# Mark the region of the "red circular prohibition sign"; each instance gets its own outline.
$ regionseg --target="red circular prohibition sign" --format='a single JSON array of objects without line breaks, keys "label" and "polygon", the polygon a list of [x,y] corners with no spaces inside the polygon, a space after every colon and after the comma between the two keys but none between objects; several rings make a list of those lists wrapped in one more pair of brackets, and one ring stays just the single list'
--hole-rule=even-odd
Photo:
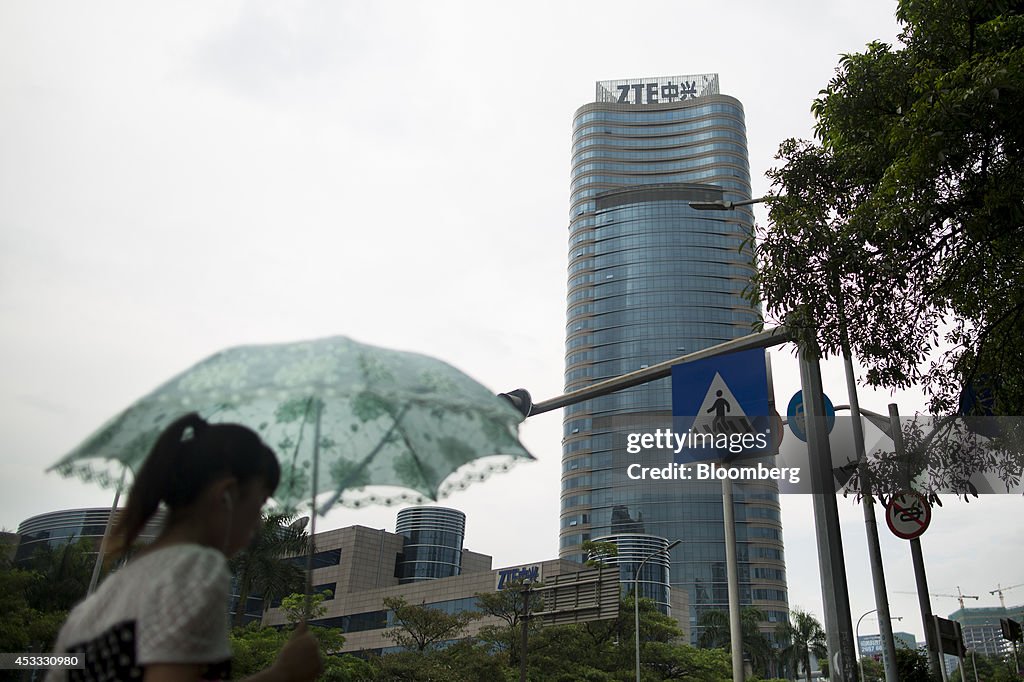
[{"label": "red circular prohibition sign", "polygon": [[886,508],[886,522],[892,533],[898,537],[909,540],[919,537],[928,527],[931,517],[931,509],[924,497],[915,491],[906,490],[901,492],[892,498]]}]

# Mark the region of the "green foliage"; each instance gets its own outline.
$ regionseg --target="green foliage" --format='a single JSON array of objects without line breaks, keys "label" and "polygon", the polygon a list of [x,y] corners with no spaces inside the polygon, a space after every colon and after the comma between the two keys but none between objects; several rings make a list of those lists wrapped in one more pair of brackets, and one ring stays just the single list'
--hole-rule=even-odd
[{"label": "green foliage", "polygon": [[[977,678],[989,682],[1019,682],[1020,678],[1013,674],[1013,657],[1011,653],[1003,657],[974,654],[973,659],[969,654],[964,660],[967,682],[974,682],[975,665],[978,673]],[[964,678],[961,674],[961,670],[957,669],[949,676],[950,682],[964,682]]]},{"label": "green foliage", "polygon": [[[505,620],[506,626],[488,626],[482,629],[478,636],[484,641],[493,644],[506,654],[511,665],[517,665],[520,645],[521,622],[527,612],[525,607],[527,600],[520,585],[514,584],[500,591],[476,594],[476,606],[482,613]],[[542,599],[533,595],[528,601],[528,610],[530,613],[543,609]],[[535,619],[531,619],[527,626],[532,630],[540,629],[540,623]]]},{"label": "green foliage", "polygon": [[793,670],[802,669],[806,680],[810,682],[811,676],[810,658],[812,654],[817,658],[824,673],[827,660],[827,649],[825,632],[818,620],[810,613],[795,608],[790,610],[790,622],[778,625],[778,633],[780,640],[788,643],[779,654],[783,662],[793,665]]},{"label": "green foliage", "polygon": [[764,301],[767,317],[802,328],[817,339],[826,354],[837,354],[846,342],[840,331],[847,327],[853,354],[866,366],[869,385],[892,389],[923,385],[935,415],[955,410],[962,387],[971,384],[992,391],[996,414],[1024,414],[1024,269],[1024,117],[1024,7],[1018,2],[983,0],[902,0],[898,3],[902,48],[874,42],[861,53],[842,56],[833,79],[813,104],[818,142],[787,140],[779,147],[780,166],[768,173],[774,185],[769,228],[759,230],[759,271],[750,295]]},{"label": "green foliage", "polygon": [[729,682],[732,678],[731,656],[723,649],[701,649],[689,646],[654,642],[644,648],[644,668],[656,672],[656,679],[665,680],[687,680],[695,682]]},{"label": "green foliage", "polygon": [[29,586],[28,599],[33,606],[42,611],[68,611],[86,596],[96,557],[89,555],[93,548],[90,540],[79,540],[54,547],[44,545],[35,552],[29,562],[29,568],[40,575],[41,579]]},{"label": "green foliage", "polygon": [[[765,619],[764,614],[756,608],[747,606],[740,610],[740,623],[742,646],[744,652],[750,661],[755,674],[767,673],[775,661],[776,653],[771,641],[760,629],[760,625]],[[729,616],[727,612],[719,610],[710,610],[702,613],[698,619],[698,626],[702,629],[697,643],[703,648],[719,648],[731,652],[731,638]]]},{"label": "green foliage", "polygon": [[244,622],[245,604],[250,594],[261,594],[265,609],[274,600],[296,592],[304,591],[305,581],[303,572],[297,565],[281,559],[292,556],[299,556],[308,551],[309,538],[305,530],[291,527],[292,517],[286,514],[263,511],[260,525],[252,542],[245,550],[234,557],[229,564],[232,572],[238,580],[240,593],[233,624],[237,627]]},{"label": "green foliage", "polygon": [[305,620],[311,620],[321,617],[327,613],[327,607],[322,603],[334,595],[330,589],[322,592],[309,595],[308,600],[306,594],[294,593],[289,595],[281,600],[281,608],[285,613],[288,623],[293,627]]},{"label": "green foliage", "polygon": [[279,652],[290,636],[289,632],[269,627],[261,627],[256,621],[245,626],[233,628],[230,634],[230,639],[232,651],[232,674],[239,678],[246,677],[264,670],[273,664]]},{"label": "green foliage", "polygon": [[68,612],[62,610],[56,611],[40,610],[30,599],[30,595],[42,593],[45,587],[45,579],[40,573],[12,568],[0,571],[0,614],[4,614],[0,621],[0,651],[13,652],[34,650],[41,651],[49,651]]},{"label": "green foliage", "polygon": [[882,663],[869,656],[863,656],[860,660],[860,665],[863,672],[863,676],[864,682],[885,682],[885,676],[884,667]]},{"label": "green foliage", "polygon": [[378,679],[377,675],[378,671],[370,662],[351,655],[325,657],[323,674],[318,678],[319,682],[364,682]]},{"label": "green foliage", "polygon": [[612,542],[607,542],[587,540],[582,545],[582,551],[588,554],[587,566],[596,567],[603,567],[609,565],[608,560],[618,556],[618,547],[616,543]]},{"label": "green foliage", "polygon": [[[18,568],[5,556],[0,568],[0,652],[50,652],[71,607],[85,597],[93,566],[92,558],[87,554],[92,545],[86,541],[77,541],[53,548],[43,547],[30,560],[28,569]],[[13,675],[0,672],[0,679],[13,679]]]},{"label": "green foliage", "polygon": [[[285,628],[261,627],[259,623],[253,622],[245,626],[233,628],[230,634],[230,640],[232,651],[232,674],[240,679],[257,673],[270,667],[276,659],[277,655],[291,636],[292,630]],[[333,652],[340,650],[344,643],[344,636],[339,628],[323,628],[314,626],[309,629],[317,638],[325,664],[325,675],[333,675],[329,679],[367,679],[358,677],[350,678],[343,677],[351,671],[365,669],[362,665],[353,663],[348,656],[332,656]]]},{"label": "green foliage", "polygon": [[440,610],[423,606],[411,605],[403,597],[389,597],[384,599],[384,606],[393,611],[398,626],[383,635],[391,639],[396,645],[410,650],[423,651],[446,641],[459,638],[469,622],[479,617],[478,613],[468,612],[450,614]]},{"label": "green foliage", "polygon": [[896,660],[897,676],[901,682],[930,682],[931,679],[929,669],[928,655],[924,651],[909,648],[905,645],[896,646]]},{"label": "green foliage", "polygon": [[487,647],[471,640],[466,640],[442,649],[429,649],[422,651],[408,651],[386,655],[375,661],[379,676],[371,679],[392,682],[476,682],[480,680],[492,680],[496,682],[507,679],[506,668],[501,658],[490,654]]}]

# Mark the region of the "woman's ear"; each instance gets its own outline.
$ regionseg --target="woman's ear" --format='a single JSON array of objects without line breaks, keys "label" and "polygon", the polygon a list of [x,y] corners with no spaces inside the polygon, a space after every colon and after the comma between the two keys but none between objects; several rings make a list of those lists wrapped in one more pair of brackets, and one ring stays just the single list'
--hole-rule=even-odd
[{"label": "woman's ear", "polygon": [[226,477],[217,481],[211,488],[211,497],[214,504],[220,505],[232,513],[240,496],[238,481],[233,477]]}]

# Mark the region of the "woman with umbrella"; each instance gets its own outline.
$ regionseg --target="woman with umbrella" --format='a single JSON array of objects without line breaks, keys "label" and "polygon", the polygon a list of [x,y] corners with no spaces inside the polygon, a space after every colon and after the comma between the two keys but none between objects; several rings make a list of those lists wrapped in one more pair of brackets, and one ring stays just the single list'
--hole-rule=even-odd
[{"label": "woman with umbrella", "polygon": [[[169,510],[167,524],[158,539],[106,580],[99,589],[72,610],[58,637],[54,652],[83,654],[85,670],[53,670],[49,680],[143,680],[154,682],[228,678],[230,667],[227,606],[231,580],[226,560],[246,547],[257,527],[262,506],[277,487],[281,475],[277,458],[254,431],[238,424],[210,424],[194,413],[175,421],[163,431],[140,470],[113,535],[121,552],[128,549],[163,500]],[[315,679],[323,668],[316,639],[301,625],[270,668],[249,679],[291,682]]]}]

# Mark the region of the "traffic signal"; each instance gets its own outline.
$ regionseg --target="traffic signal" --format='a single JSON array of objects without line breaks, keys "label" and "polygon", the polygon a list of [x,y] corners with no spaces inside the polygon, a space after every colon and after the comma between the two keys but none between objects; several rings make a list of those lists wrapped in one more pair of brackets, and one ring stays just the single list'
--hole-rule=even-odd
[{"label": "traffic signal", "polygon": [[1022,640],[1022,627],[1020,623],[1011,619],[1005,618],[1000,619],[1000,624],[1003,638],[1011,642],[1018,642]]}]

